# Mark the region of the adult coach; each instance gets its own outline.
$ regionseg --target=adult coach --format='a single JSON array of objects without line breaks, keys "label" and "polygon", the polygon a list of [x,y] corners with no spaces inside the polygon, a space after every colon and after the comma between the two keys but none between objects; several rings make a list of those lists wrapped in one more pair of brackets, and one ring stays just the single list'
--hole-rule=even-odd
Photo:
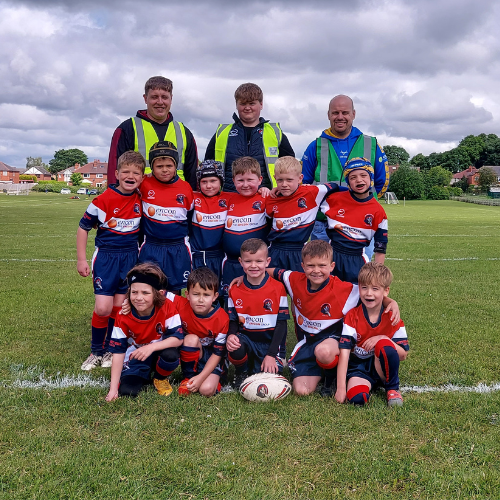
[{"label": "adult coach", "polygon": [[197,148],[193,135],[182,123],[174,120],[170,110],[172,99],[173,84],[171,80],[161,76],[153,76],[145,84],[144,100],[146,105],[146,109],[137,111],[136,116],[125,120],[115,131],[112,138],[108,162],[108,185],[116,183],[115,173],[118,159],[124,152],[131,150],[140,152],[146,160],[146,174],[151,172],[148,159],[150,149],[157,141],[168,141],[174,144],[179,154],[179,162],[177,168],[179,177],[189,182],[192,188],[196,190],[196,169],[198,165]]},{"label": "adult coach", "polygon": [[234,94],[237,112],[233,114],[234,124],[220,124],[206,149],[205,160],[216,160],[224,163],[225,179],[223,190],[227,192],[236,192],[232,176],[232,164],[235,159],[245,156],[251,156],[259,162],[263,179],[261,186],[271,188],[275,185],[274,172],[274,163],[279,156],[296,156],[287,137],[282,131],[279,123],[271,123],[260,116],[263,106],[263,93],[260,87],[253,83],[246,83],[239,86]]},{"label": "adult coach", "polygon": [[[374,167],[374,186],[379,198],[383,196],[389,184],[389,173],[387,157],[375,138],[364,134],[357,128],[352,125],[356,115],[352,99],[345,95],[337,95],[329,102],[328,116],[331,127],[323,131],[320,137],[310,143],[303,156],[303,183],[308,184],[342,180],[342,170],[348,159],[359,157],[368,158]],[[318,219],[315,224],[311,239],[322,239],[329,241],[326,231],[326,220],[323,214],[319,214]]]}]

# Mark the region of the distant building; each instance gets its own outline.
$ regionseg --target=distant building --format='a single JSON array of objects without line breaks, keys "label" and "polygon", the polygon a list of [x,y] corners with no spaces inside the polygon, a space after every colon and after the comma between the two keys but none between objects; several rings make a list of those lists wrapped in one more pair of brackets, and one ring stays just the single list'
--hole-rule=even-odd
[{"label": "distant building", "polygon": [[75,169],[79,168],[81,164],[75,164],[75,166],[70,167],[57,173],[57,181],[62,182],[66,182],[69,186],[70,182],[71,176],[74,173]]},{"label": "distant building", "polygon": [[18,184],[19,182],[19,176],[22,170],[10,166],[0,161],[0,182],[6,182]]},{"label": "distant building", "polygon": [[500,166],[488,166],[486,165],[480,168],[486,168],[491,170],[496,174],[497,178],[497,183],[500,183]]},{"label": "distant building", "polygon": [[450,184],[452,185],[457,183],[465,177],[467,180],[468,185],[472,185],[474,186],[478,185],[479,177],[479,170],[474,167],[475,166],[471,166],[467,169],[453,175]]},{"label": "distant building", "polygon": [[34,166],[30,168],[23,171],[21,175],[34,175],[36,176],[38,181],[50,181],[51,179],[51,173],[47,170],[44,168],[40,166]]},{"label": "distant building", "polygon": [[91,163],[89,163],[78,168],[75,167],[74,172],[82,174],[83,179],[82,183],[94,187],[107,187],[107,173],[108,163],[96,159]]}]

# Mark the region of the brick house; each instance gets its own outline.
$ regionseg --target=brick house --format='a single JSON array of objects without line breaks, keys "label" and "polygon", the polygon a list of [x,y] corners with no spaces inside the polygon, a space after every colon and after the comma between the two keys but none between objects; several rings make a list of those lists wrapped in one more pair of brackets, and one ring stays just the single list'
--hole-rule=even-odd
[{"label": "brick house", "polygon": [[35,175],[39,181],[50,181],[51,179],[51,174],[49,171],[44,168],[40,166],[34,166],[24,171],[23,171],[21,175]]},{"label": "brick house", "polygon": [[21,172],[19,169],[10,166],[0,161],[0,182],[7,182],[17,184],[19,183],[19,176]]},{"label": "brick house", "polygon": [[474,186],[478,185],[479,175],[479,170],[474,167],[475,166],[471,166],[466,169],[453,175],[450,184],[452,185],[458,182],[466,176],[468,185],[472,185]]},{"label": "brick house", "polygon": [[91,163],[89,163],[78,168],[75,167],[74,172],[80,173],[83,178],[82,182],[88,186],[97,187],[107,187],[107,175],[108,163],[96,159]]},{"label": "brick house", "polygon": [[500,185],[500,166],[490,166],[484,165],[484,166],[480,168],[487,168],[493,171],[496,175],[497,179],[497,183],[499,183]]},{"label": "brick house", "polygon": [[80,164],[75,164],[75,166],[70,167],[57,173],[57,181],[62,182],[66,182],[69,186],[70,182],[71,176],[74,173],[75,169],[80,167]]}]

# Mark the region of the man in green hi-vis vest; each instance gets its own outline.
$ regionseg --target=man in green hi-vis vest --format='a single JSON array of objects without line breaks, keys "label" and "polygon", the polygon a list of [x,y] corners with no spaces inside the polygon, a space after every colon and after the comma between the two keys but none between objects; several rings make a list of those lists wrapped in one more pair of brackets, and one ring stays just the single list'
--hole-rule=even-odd
[{"label": "man in green hi-vis vest", "polygon": [[[303,182],[307,184],[335,181],[343,181],[342,174],[343,168],[348,159],[359,157],[367,158],[372,164],[374,168],[374,187],[380,199],[389,186],[389,174],[387,158],[385,154],[375,138],[364,134],[357,128],[353,126],[356,113],[352,99],[345,95],[337,95],[329,102],[328,116],[330,127],[322,132],[321,136],[309,144],[302,158],[303,168]],[[322,239],[329,241],[326,231],[326,222],[320,213],[310,239]],[[367,256],[371,256],[367,250]]]},{"label": "man in green hi-vis vest", "polygon": [[260,116],[263,106],[263,93],[260,87],[253,83],[244,83],[237,88],[234,95],[236,103],[237,114],[233,114],[234,123],[220,124],[206,149],[205,160],[214,160],[219,161],[224,165],[225,177],[223,190],[227,192],[236,192],[232,176],[232,164],[235,159],[245,156],[251,156],[259,162],[263,179],[262,186],[269,188],[275,187],[274,170],[274,164],[278,157],[295,155],[287,137],[282,131],[279,123],[272,123]]},{"label": "man in green hi-vis vest", "polygon": [[115,131],[112,138],[108,162],[108,185],[116,182],[115,172],[118,158],[125,152],[131,150],[140,152],[146,158],[146,174],[151,172],[148,160],[149,152],[152,145],[159,141],[168,141],[174,144],[178,151],[179,159],[177,170],[179,177],[189,182],[193,189],[197,189],[196,178],[196,171],[198,164],[197,147],[192,133],[180,122],[175,121],[170,111],[172,100],[173,84],[170,79],[160,76],[150,77],[145,86],[144,101],[147,109],[137,111],[136,116],[125,120]]}]

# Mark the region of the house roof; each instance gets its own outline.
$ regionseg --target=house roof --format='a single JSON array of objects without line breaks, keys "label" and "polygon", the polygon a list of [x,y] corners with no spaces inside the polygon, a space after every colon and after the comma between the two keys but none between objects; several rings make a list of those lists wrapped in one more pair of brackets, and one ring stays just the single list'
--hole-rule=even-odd
[{"label": "house roof", "polygon": [[453,174],[452,178],[455,179],[461,179],[464,177],[469,177],[475,175],[478,171],[479,170],[474,167],[470,167],[467,169],[462,171],[455,174]]},{"label": "house roof", "polygon": [[481,168],[486,168],[490,169],[495,172],[496,175],[499,176],[500,176],[500,166],[491,166],[485,165]]},{"label": "house roof", "polygon": [[14,167],[12,167],[0,161],[0,171],[18,172],[22,172],[20,170]]},{"label": "house roof", "polygon": [[33,166],[21,173],[29,175],[34,174],[46,175],[51,176],[51,173],[43,167],[39,166]]},{"label": "house roof", "polygon": [[99,160],[95,160],[94,162],[86,164],[75,171],[79,173],[92,174],[107,174],[108,164],[107,162],[100,162]]}]

